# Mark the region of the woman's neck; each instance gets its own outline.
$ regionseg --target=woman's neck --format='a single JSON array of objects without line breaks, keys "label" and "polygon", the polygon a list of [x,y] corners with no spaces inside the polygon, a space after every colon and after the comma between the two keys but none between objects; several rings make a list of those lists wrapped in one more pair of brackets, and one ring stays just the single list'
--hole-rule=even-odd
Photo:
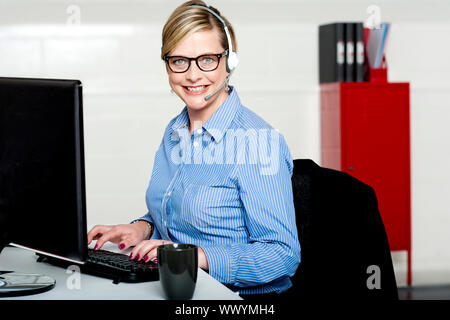
[{"label": "woman's neck", "polygon": [[193,110],[188,107],[187,108],[189,119],[189,135],[195,130],[202,127],[205,122],[214,114],[225,101],[229,95],[227,90],[223,90],[215,100],[211,104],[206,107],[199,110]]}]

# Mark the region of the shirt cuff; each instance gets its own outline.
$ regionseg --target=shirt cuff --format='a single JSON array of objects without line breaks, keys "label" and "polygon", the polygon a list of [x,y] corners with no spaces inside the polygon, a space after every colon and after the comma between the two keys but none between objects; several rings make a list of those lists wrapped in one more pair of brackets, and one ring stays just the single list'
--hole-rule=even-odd
[{"label": "shirt cuff", "polygon": [[205,253],[208,263],[209,270],[209,274],[214,278],[220,282],[226,284],[232,284],[236,281],[236,277],[238,266],[238,258],[230,246],[216,245],[201,245],[201,247]]},{"label": "shirt cuff", "polygon": [[155,224],[153,230],[153,235],[149,238],[152,239],[162,239],[160,234]]}]

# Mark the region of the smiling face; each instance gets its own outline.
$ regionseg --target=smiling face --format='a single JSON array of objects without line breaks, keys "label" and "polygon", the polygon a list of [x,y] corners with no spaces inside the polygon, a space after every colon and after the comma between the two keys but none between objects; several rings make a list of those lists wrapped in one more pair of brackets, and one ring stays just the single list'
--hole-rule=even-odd
[{"label": "smiling face", "polygon": [[[166,66],[169,79],[169,83],[173,91],[183,100],[187,107],[191,123],[198,120],[204,123],[220,106],[227,99],[228,93],[225,87],[206,101],[205,97],[213,93],[223,85],[228,74],[226,70],[226,57],[221,57],[217,69],[208,72],[200,70],[194,60],[192,60],[189,69],[183,73],[177,73],[173,72]],[[187,37],[176,46],[169,56],[182,56],[192,58],[207,54],[217,54],[221,53],[225,50],[221,44],[217,27],[212,29],[198,31]]]}]

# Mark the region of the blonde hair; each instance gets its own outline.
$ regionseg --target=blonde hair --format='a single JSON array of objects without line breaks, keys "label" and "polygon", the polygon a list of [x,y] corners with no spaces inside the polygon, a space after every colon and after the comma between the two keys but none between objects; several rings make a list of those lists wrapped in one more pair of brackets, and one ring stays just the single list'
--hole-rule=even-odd
[{"label": "blonde hair", "polygon": [[234,51],[237,52],[237,45],[235,37],[234,29],[226,18],[222,16],[218,10],[211,6],[207,6],[204,1],[198,0],[187,1],[175,9],[164,26],[162,33],[162,40],[161,57],[163,60],[165,56],[170,54],[180,42],[192,34],[201,30],[210,30],[216,27],[219,32],[220,41],[224,49],[229,49],[226,34],[222,23],[211,13],[204,9],[196,7],[188,7],[192,5],[199,5],[207,7],[219,15],[225,22],[229,30],[233,48]]}]

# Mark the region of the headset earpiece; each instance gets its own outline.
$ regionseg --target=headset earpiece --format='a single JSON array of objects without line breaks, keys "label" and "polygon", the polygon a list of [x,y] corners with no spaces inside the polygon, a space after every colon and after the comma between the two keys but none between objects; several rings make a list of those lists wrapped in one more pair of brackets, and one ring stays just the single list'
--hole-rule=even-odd
[{"label": "headset earpiece", "polygon": [[236,68],[239,63],[239,60],[237,54],[234,52],[232,51],[228,53],[227,60],[227,72],[231,72],[232,71]]}]

